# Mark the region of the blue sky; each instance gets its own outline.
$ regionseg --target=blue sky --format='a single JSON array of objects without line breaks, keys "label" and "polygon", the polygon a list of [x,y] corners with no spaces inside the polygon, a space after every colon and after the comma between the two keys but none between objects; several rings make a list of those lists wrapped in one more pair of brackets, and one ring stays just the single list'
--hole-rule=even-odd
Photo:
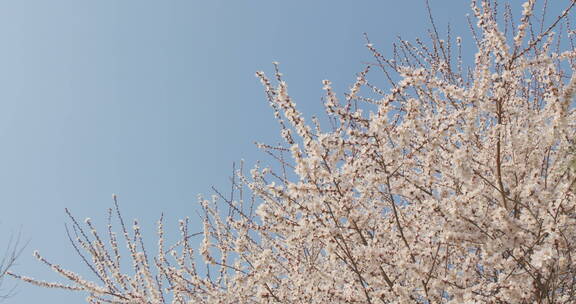
[{"label": "blue sky", "polygon": [[[278,127],[268,106],[261,85],[254,75],[258,69],[272,74],[272,61],[279,61],[291,94],[307,117],[321,112],[322,79],[330,79],[340,94],[354,81],[356,75],[371,58],[361,34],[367,32],[376,46],[386,54],[398,34],[409,39],[425,35],[428,23],[424,0],[384,1],[288,1],[112,0],[13,0],[0,2],[0,243],[5,245],[10,235],[21,229],[23,238],[30,241],[14,271],[40,279],[64,281],[32,257],[32,251],[38,249],[47,259],[83,274],[88,273],[68,242],[64,228],[66,206],[80,219],[91,217],[94,222],[105,223],[107,208],[112,206],[111,193],[117,193],[126,219],[138,218],[145,232],[152,238],[155,232],[154,224],[162,211],[165,215],[168,233],[177,234],[176,220],[188,215],[193,218],[198,193],[211,194],[210,186],[227,189],[232,163],[244,158],[249,166],[266,157],[252,142],[279,143]],[[449,21],[456,35],[468,36],[465,19],[469,1],[431,0],[438,27],[443,31]],[[86,295],[40,288],[20,283],[17,294],[6,303],[81,303]],[[379,75],[375,72],[371,78],[376,84]],[[8,280],[5,287],[13,286],[14,280]],[[568,1],[553,1],[559,6]]]}]

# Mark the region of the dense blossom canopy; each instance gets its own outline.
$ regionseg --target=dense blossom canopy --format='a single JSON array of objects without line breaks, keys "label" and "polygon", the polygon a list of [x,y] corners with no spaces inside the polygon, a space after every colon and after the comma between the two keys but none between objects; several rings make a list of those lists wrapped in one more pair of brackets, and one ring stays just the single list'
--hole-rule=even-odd
[{"label": "dense blossom canopy", "polygon": [[[466,65],[461,53],[462,38],[440,40],[435,27],[431,31],[431,43],[400,41],[390,59],[384,58],[367,38],[367,46],[375,60],[362,71],[343,100],[338,99],[329,81],[324,81],[325,107],[330,127],[322,129],[316,119],[309,125],[298,110],[277,67],[273,82],[262,72],[257,73],[280,125],[285,146],[259,145],[278,160],[279,166],[254,168],[248,176],[238,169],[233,180],[236,197],[215,196],[212,200],[201,200],[204,226],[199,252],[209,270],[198,267],[186,219],[181,222],[182,241],[171,247],[164,245],[164,229],[160,220],[158,254],[152,258],[145,252],[137,224],[131,237],[122,220],[121,226],[133,263],[133,274],[120,270],[120,251],[115,233],[109,228],[109,246],[87,219],[88,233],[74,220],[76,245],[90,253],[86,260],[99,281],[90,282],[37,256],[74,283],[70,286],[21,278],[41,285],[89,292],[89,303],[529,303],[576,303],[576,210],[574,156],[576,121],[575,98],[576,90],[576,32],[570,26],[571,10],[576,1],[568,1],[566,10],[547,20],[533,18],[535,0],[525,1],[518,23],[513,23],[512,8],[505,6],[500,15],[496,1],[471,2],[476,24],[471,26],[471,36],[478,46],[473,63]],[[377,88],[367,77],[375,72],[388,83],[386,90]]]}]

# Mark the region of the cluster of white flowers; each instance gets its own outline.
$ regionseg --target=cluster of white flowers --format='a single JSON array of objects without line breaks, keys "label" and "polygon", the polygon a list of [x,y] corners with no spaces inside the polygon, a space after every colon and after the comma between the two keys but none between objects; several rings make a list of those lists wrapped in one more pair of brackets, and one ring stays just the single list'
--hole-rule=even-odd
[{"label": "cluster of white flowers", "polygon": [[[443,41],[432,31],[432,46],[402,41],[394,52],[394,60],[385,59],[370,41],[366,42],[376,61],[361,72],[341,104],[328,81],[324,81],[325,108],[332,127],[329,132],[307,124],[292,99],[275,62],[277,87],[262,71],[257,73],[280,125],[286,146],[258,145],[280,162],[278,169],[255,167],[247,177],[241,167],[232,179],[234,197],[219,194],[211,200],[201,199],[203,233],[189,234],[187,219],[180,223],[181,241],[165,249],[163,224],[160,220],[158,254],[150,264],[137,223],[131,238],[118,214],[135,272],[131,277],[120,270],[120,253],[115,235],[109,227],[110,251],[87,219],[91,239],[73,218],[78,243],[93,259],[85,259],[100,281],[93,283],[39,258],[75,284],[70,286],[42,282],[18,276],[24,280],[44,286],[87,291],[91,303],[515,303],[576,303],[576,260],[571,260],[576,246],[576,172],[570,169],[576,137],[576,43],[568,17],[575,0],[548,27],[532,24],[536,0],[524,2],[520,24],[514,25],[508,11],[501,26],[495,2],[485,0],[471,3],[478,27],[474,34],[478,47],[473,66],[466,69],[460,54],[454,61],[450,41]],[[390,81],[390,93],[373,85],[366,76],[376,67]],[[193,251],[191,237],[204,236],[198,254]],[[207,270],[199,270],[197,256],[202,257]],[[459,55],[463,39],[456,38]],[[570,43],[553,43],[561,37]],[[563,32],[553,32],[561,23]]]}]

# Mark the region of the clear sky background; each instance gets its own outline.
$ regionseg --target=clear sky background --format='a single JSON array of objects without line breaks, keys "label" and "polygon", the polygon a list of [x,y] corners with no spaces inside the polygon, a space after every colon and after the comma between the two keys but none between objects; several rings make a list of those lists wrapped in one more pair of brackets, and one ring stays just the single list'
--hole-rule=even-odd
[{"label": "clear sky background", "polygon": [[[261,85],[254,75],[258,69],[273,74],[272,61],[279,61],[291,94],[307,117],[321,112],[322,79],[330,79],[339,93],[344,92],[367,61],[371,61],[362,33],[367,32],[375,46],[385,54],[390,54],[391,44],[399,35],[409,39],[425,35],[429,26],[424,0],[366,1],[174,0],[8,0],[0,2],[0,248],[4,247],[10,235],[21,229],[23,239],[30,241],[14,271],[38,279],[66,282],[32,257],[33,250],[37,249],[50,260],[82,274],[88,273],[66,238],[64,227],[66,206],[81,220],[89,216],[97,223],[105,223],[107,208],[112,206],[111,193],[117,193],[126,219],[138,218],[154,246],[155,222],[164,211],[168,234],[177,235],[176,220],[188,215],[194,218],[198,193],[211,194],[210,186],[227,190],[233,162],[244,159],[250,167],[259,159],[268,159],[254,147],[254,141],[274,144],[280,142],[279,129],[268,106]],[[458,0],[430,0],[438,27],[444,32],[449,21],[456,35],[468,36],[465,14],[469,12],[469,2]],[[19,282],[17,294],[5,303],[83,303],[85,295],[44,289]],[[372,82],[385,84],[383,77],[376,72],[371,75]],[[554,7],[564,7],[568,0],[554,1]],[[7,279],[4,287],[11,287],[16,281]]]}]

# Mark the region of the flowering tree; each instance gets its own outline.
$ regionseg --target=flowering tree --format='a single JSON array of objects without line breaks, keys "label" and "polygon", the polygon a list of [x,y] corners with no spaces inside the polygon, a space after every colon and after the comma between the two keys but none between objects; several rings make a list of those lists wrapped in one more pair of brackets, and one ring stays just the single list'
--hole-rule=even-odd
[{"label": "flowering tree", "polygon": [[[72,217],[75,248],[92,270],[96,281],[89,281],[36,255],[39,259],[72,281],[73,285],[48,283],[12,274],[34,284],[88,292],[90,303],[559,303],[576,303],[576,221],[575,172],[570,164],[576,137],[576,115],[574,99],[576,92],[576,45],[569,15],[576,1],[569,1],[567,8],[549,21],[545,21],[546,2],[540,19],[534,17],[536,0],[525,1],[519,22],[514,22],[509,5],[499,15],[497,1],[471,1],[476,24],[469,26],[478,50],[472,64],[467,65],[461,54],[462,38],[441,40],[432,22],[431,43],[400,41],[390,59],[384,58],[367,38],[367,46],[375,60],[362,71],[342,102],[337,97],[328,81],[324,81],[325,106],[330,128],[322,129],[317,120],[307,124],[290,96],[276,64],[275,84],[262,72],[257,72],[281,128],[285,146],[258,145],[280,162],[276,167],[255,167],[247,176],[242,168],[235,173],[231,198],[217,193],[211,200],[200,199],[204,228],[201,234],[190,233],[187,219],[180,221],[181,240],[172,246],[165,246],[163,220],[158,223],[159,242],[157,254],[152,258],[145,249],[137,222],[131,236],[115,204],[132,271],[121,270],[122,252],[110,222],[106,241],[86,219],[87,231]],[[368,71],[378,69],[388,82],[386,91],[368,81]],[[206,267],[200,269],[191,240],[197,234],[203,239],[198,253]]]}]

